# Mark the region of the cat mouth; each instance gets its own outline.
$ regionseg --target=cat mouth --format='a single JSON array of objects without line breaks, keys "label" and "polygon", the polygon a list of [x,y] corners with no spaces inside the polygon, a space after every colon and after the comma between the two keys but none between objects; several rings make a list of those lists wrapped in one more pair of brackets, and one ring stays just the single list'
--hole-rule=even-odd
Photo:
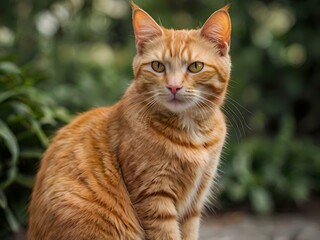
[{"label": "cat mouth", "polygon": [[163,105],[168,109],[173,112],[181,112],[187,109],[189,105],[188,102],[183,99],[177,98],[178,97],[174,97],[170,99],[168,99],[165,101],[163,101]]},{"label": "cat mouth", "polygon": [[186,104],[185,103],[185,102],[179,99],[175,98],[174,98],[170,100],[169,99],[169,103],[176,105]]}]

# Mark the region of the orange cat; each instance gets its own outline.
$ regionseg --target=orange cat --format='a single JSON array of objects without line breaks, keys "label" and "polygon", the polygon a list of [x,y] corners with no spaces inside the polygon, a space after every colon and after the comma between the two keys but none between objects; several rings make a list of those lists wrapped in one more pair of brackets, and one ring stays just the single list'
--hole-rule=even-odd
[{"label": "orange cat", "polygon": [[141,239],[156,240],[165,240],[198,239],[198,233],[201,211],[208,195],[212,179],[215,175],[226,133],[225,121],[220,108],[223,102],[230,74],[231,63],[229,53],[231,25],[227,6],[213,13],[200,30],[175,30],[162,28],[143,10],[133,4],[133,23],[136,40],[137,54],[133,61],[134,80],[122,99],[113,106],[92,110],[81,115],[59,131],[42,159],[40,169],[37,175],[30,206],[29,233],[29,240],[67,240],[110,239],[137,240]]}]

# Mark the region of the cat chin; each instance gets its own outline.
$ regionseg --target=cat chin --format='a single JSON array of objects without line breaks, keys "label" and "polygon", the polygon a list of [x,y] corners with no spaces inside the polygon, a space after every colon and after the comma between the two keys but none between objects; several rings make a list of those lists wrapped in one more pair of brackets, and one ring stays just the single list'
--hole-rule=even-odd
[{"label": "cat chin", "polygon": [[185,112],[191,107],[190,103],[189,103],[175,99],[172,99],[174,100],[163,102],[162,101],[162,105],[168,110],[173,113],[177,113],[178,114],[184,112]]}]

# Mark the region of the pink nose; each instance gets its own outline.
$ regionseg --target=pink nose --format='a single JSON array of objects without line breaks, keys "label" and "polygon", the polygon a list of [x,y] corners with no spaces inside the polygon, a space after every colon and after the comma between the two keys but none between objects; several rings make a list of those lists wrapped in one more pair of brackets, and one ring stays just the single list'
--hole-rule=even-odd
[{"label": "pink nose", "polygon": [[177,95],[176,94],[180,89],[182,89],[182,86],[171,85],[167,85],[167,89],[169,89],[173,95]]}]

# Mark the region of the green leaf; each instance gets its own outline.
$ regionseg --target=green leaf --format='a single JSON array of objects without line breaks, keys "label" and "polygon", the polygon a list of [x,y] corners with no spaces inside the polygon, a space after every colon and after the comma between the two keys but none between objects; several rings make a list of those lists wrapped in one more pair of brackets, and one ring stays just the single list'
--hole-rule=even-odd
[{"label": "green leaf", "polygon": [[309,185],[308,182],[302,179],[298,179],[300,180],[293,183],[292,184],[292,196],[296,202],[300,203],[307,200],[309,193],[308,185],[309,187],[310,183]]},{"label": "green leaf", "polygon": [[32,188],[34,184],[34,177],[30,176],[27,176],[22,174],[18,174],[16,178],[16,182],[23,186],[28,188]]},{"label": "green leaf", "polygon": [[32,110],[28,105],[21,102],[15,101],[16,102],[12,102],[12,105],[17,112],[21,115],[26,116],[32,128],[32,130],[38,137],[44,147],[48,146],[49,142],[49,140],[46,135],[42,129],[41,124],[36,120],[34,115],[35,115]]},{"label": "green leaf", "polygon": [[7,199],[3,191],[3,190],[0,189],[0,207],[4,210],[6,218],[11,230],[14,232],[17,232],[20,228],[20,224],[17,220],[8,206],[7,201]]},{"label": "green leaf", "polygon": [[20,229],[20,224],[12,212],[10,208],[6,207],[5,209],[4,207],[4,210],[8,224],[9,224],[11,231],[16,232],[18,232]]},{"label": "green leaf", "polygon": [[3,191],[3,190],[0,189],[0,207],[4,209],[5,208],[7,207],[7,199]]},{"label": "green leaf", "polygon": [[250,193],[250,199],[253,206],[255,210],[259,213],[263,214],[267,214],[271,212],[273,208],[273,203],[270,194],[264,189],[260,187],[256,187],[252,189]]},{"label": "green leaf", "polygon": [[17,141],[14,135],[4,122],[0,119],[0,140],[3,139],[5,144],[10,152],[11,153],[11,157],[10,168],[8,174],[8,178],[6,182],[0,185],[3,185],[0,187],[4,188],[8,186],[14,179],[16,175],[17,170],[16,167],[18,159],[19,151],[19,149]]},{"label": "green leaf", "polygon": [[3,72],[1,73],[10,74],[19,74],[20,76],[21,72],[20,70],[14,63],[10,62],[1,62],[0,65],[0,73]]},{"label": "green leaf", "polygon": [[11,105],[19,115],[21,115],[29,117],[33,115],[33,112],[29,105],[26,104],[22,102],[18,101],[13,101],[12,100]]},{"label": "green leaf", "polygon": [[4,92],[0,94],[0,103],[1,103],[7,100],[16,96],[27,94],[28,94],[28,90],[19,89],[17,90],[11,90]]},{"label": "green leaf", "polygon": [[20,158],[23,159],[40,159],[43,153],[43,150],[39,148],[31,149],[29,148],[25,150],[21,150],[20,153]]},{"label": "green leaf", "polygon": [[229,184],[228,189],[229,187],[230,196],[233,200],[238,202],[239,201],[243,201],[247,194],[247,192],[246,185],[241,183],[233,182],[234,183]]},{"label": "green leaf", "polygon": [[49,144],[49,140],[48,138],[42,129],[40,124],[35,120],[34,119],[30,119],[30,120],[32,127],[33,130],[36,134],[44,147],[47,147]]}]

